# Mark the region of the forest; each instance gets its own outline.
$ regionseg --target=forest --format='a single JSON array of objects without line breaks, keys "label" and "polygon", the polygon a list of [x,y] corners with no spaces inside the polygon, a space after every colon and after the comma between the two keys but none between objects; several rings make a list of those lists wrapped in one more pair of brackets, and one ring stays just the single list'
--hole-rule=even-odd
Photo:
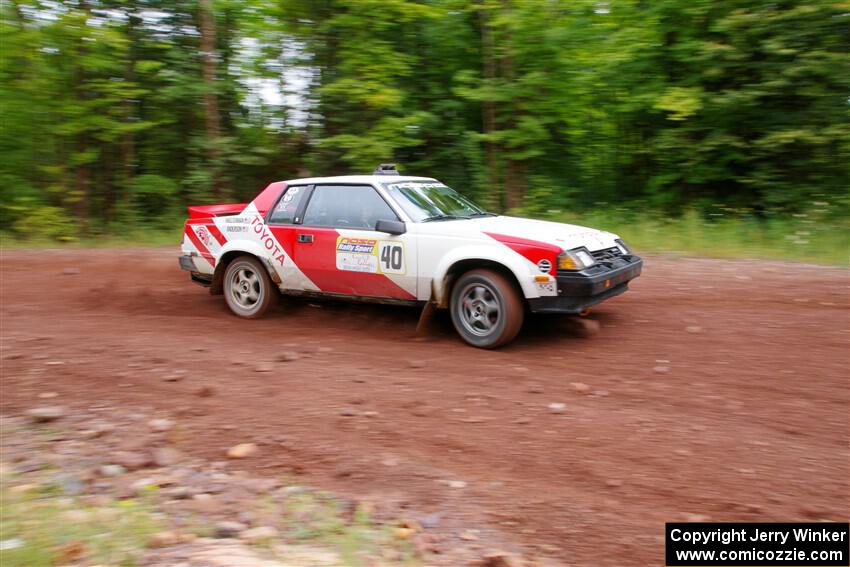
[{"label": "forest", "polygon": [[0,11],[0,231],[5,242],[98,240],[114,236],[167,235],[174,240],[185,205],[248,200],[270,181],[305,176],[371,172],[378,163],[395,162],[403,173],[436,177],[494,211],[612,226],[651,248],[704,249],[765,250],[773,256],[846,261],[850,202],[850,6],[847,2],[787,0],[244,0],[3,0]]}]

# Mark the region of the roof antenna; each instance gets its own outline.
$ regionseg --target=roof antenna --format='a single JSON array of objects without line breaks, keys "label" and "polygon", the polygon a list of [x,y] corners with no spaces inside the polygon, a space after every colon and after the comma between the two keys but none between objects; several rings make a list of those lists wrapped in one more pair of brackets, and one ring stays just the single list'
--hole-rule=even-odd
[{"label": "roof antenna", "polygon": [[381,164],[373,171],[373,175],[400,175],[396,168],[396,164],[392,163],[388,163],[386,164]]}]

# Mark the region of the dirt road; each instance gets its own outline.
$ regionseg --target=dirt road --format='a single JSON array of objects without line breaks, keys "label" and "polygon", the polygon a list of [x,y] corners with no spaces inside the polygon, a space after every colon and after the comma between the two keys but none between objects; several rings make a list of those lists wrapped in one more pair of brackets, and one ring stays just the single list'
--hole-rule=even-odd
[{"label": "dirt road", "polygon": [[[592,312],[602,331],[590,338],[577,336],[563,319],[532,319],[514,345],[492,353],[463,345],[443,317],[428,340],[415,339],[416,310],[372,306],[289,302],[263,321],[242,321],[228,314],[222,298],[209,295],[178,270],[175,249],[12,251],[2,252],[2,410],[10,414],[37,404],[39,392],[55,391],[67,406],[101,402],[174,414],[180,422],[185,451],[217,459],[236,442],[257,441],[262,451],[239,465],[267,475],[297,474],[310,483],[403,508],[452,541],[460,527],[477,530],[481,546],[515,547],[573,565],[660,565],[663,557],[663,523],[678,520],[847,520],[850,508],[848,458],[849,356],[848,270],[771,262],[648,258],[645,272],[627,293]],[[562,413],[548,408],[565,403]]]}]

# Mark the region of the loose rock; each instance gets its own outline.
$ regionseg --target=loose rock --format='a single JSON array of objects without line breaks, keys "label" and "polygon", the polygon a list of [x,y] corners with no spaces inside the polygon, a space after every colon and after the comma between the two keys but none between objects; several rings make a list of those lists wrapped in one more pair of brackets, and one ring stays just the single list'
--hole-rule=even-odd
[{"label": "loose rock", "polygon": [[279,354],[277,358],[278,362],[292,362],[297,360],[300,358],[297,352],[291,351],[286,351]]},{"label": "loose rock", "polygon": [[154,449],[152,456],[154,464],[159,467],[167,467],[175,465],[181,460],[182,456],[180,452],[173,448],[169,447],[162,447]]},{"label": "loose rock", "polygon": [[148,489],[157,487],[158,486],[156,482],[153,478],[149,478],[145,477],[147,478],[142,478],[135,481],[129,486],[131,493],[136,495],[144,493]]},{"label": "loose rock", "polygon": [[547,406],[551,413],[560,414],[564,413],[566,410],[566,405],[563,403],[551,403]]},{"label": "loose rock", "polygon": [[168,374],[163,377],[163,381],[170,382],[175,382],[183,380],[185,378],[186,372],[181,370],[175,370]]},{"label": "loose rock", "polygon": [[107,477],[113,477],[121,475],[127,472],[126,468],[120,465],[114,464],[108,464],[100,467],[99,471],[102,476]]},{"label": "loose rock", "polygon": [[279,531],[275,528],[270,526],[257,526],[259,527],[251,528],[239,533],[238,537],[243,540],[253,543],[259,541],[270,539],[277,537]]},{"label": "loose rock", "polygon": [[215,389],[211,386],[202,386],[194,392],[199,397],[212,397],[215,393]]},{"label": "loose rock", "polygon": [[149,466],[152,462],[151,457],[149,454],[142,452],[125,452],[121,453],[118,453],[114,459],[115,463],[123,467],[128,470],[138,470]]},{"label": "loose rock", "polygon": [[161,531],[153,534],[150,538],[149,546],[153,548],[159,548],[172,546],[180,543],[182,539],[179,534],[171,531]]},{"label": "loose rock", "polygon": [[221,521],[216,524],[215,529],[216,537],[223,538],[230,538],[237,537],[239,534],[247,529],[247,525],[234,521]]},{"label": "loose rock", "polygon": [[20,538],[12,538],[8,539],[0,540],[0,551],[13,550],[22,547],[26,545],[26,541]]},{"label": "loose rock", "polygon": [[43,423],[55,421],[65,416],[66,412],[64,408],[60,406],[43,406],[41,407],[33,408],[27,411],[27,415],[36,423]]},{"label": "loose rock", "polygon": [[575,392],[581,394],[586,394],[591,391],[591,387],[585,383],[579,382],[571,382],[570,385]]},{"label": "loose rock", "polygon": [[175,424],[174,421],[167,419],[153,419],[148,422],[148,425],[152,431],[157,432],[164,432],[172,429]]},{"label": "loose rock", "polygon": [[257,445],[253,443],[242,443],[229,448],[226,454],[228,458],[237,459],[245,458],[253,455],[257,453],[258,449]]},{"label": "loose rock", "polygon": [[475,563],[476,567],[517,567],[518,564],[510,554],[502,551],[491,551],[484,555],[481,560]]}]

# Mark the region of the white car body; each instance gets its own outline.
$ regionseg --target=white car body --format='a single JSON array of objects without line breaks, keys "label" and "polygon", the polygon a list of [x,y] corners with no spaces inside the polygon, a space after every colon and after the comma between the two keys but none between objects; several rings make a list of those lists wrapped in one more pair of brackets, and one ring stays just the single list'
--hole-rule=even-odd
[{"label": "white car body", "polygon": [[[213,293],[221,292],[221,273],[233,256],[248,254],[261,260],[281,292],[288,294],[318,294],[391,302],[431,302],[440,307],[447,307],[452,283],[460,271],[482,266],[500,270],[512,278],[533,311],[575,313],[625,290],[629,280],[640,274],[641,262],[615,234],[574,225],[496,215],[426,223],[412,217],[397,195],[399,191],[443,185],[431,178],[382,174],[366,176],[315,177],[272,183],[249,204],[190,207],[182,245],[181,267],[191,272],[197,282],[211,284]],[[600,263],[588,270],[559,271],[558,260],[567,251],[578,249],[597,257],[607,251],[617,256],[605,271]],[[387,220],[401,227],[399,235],[377,230],[374,226],[352,226],[383,206],[368,191],[372,190],[387,204]],[[311,207],[317,210],[314,219],[322,219],[322,226],[310,224]],[[368,206],[358,201],[347,202],[348,194],[369,202]],[[575,293],[568,291],[576,286],[588,289]]]}]

